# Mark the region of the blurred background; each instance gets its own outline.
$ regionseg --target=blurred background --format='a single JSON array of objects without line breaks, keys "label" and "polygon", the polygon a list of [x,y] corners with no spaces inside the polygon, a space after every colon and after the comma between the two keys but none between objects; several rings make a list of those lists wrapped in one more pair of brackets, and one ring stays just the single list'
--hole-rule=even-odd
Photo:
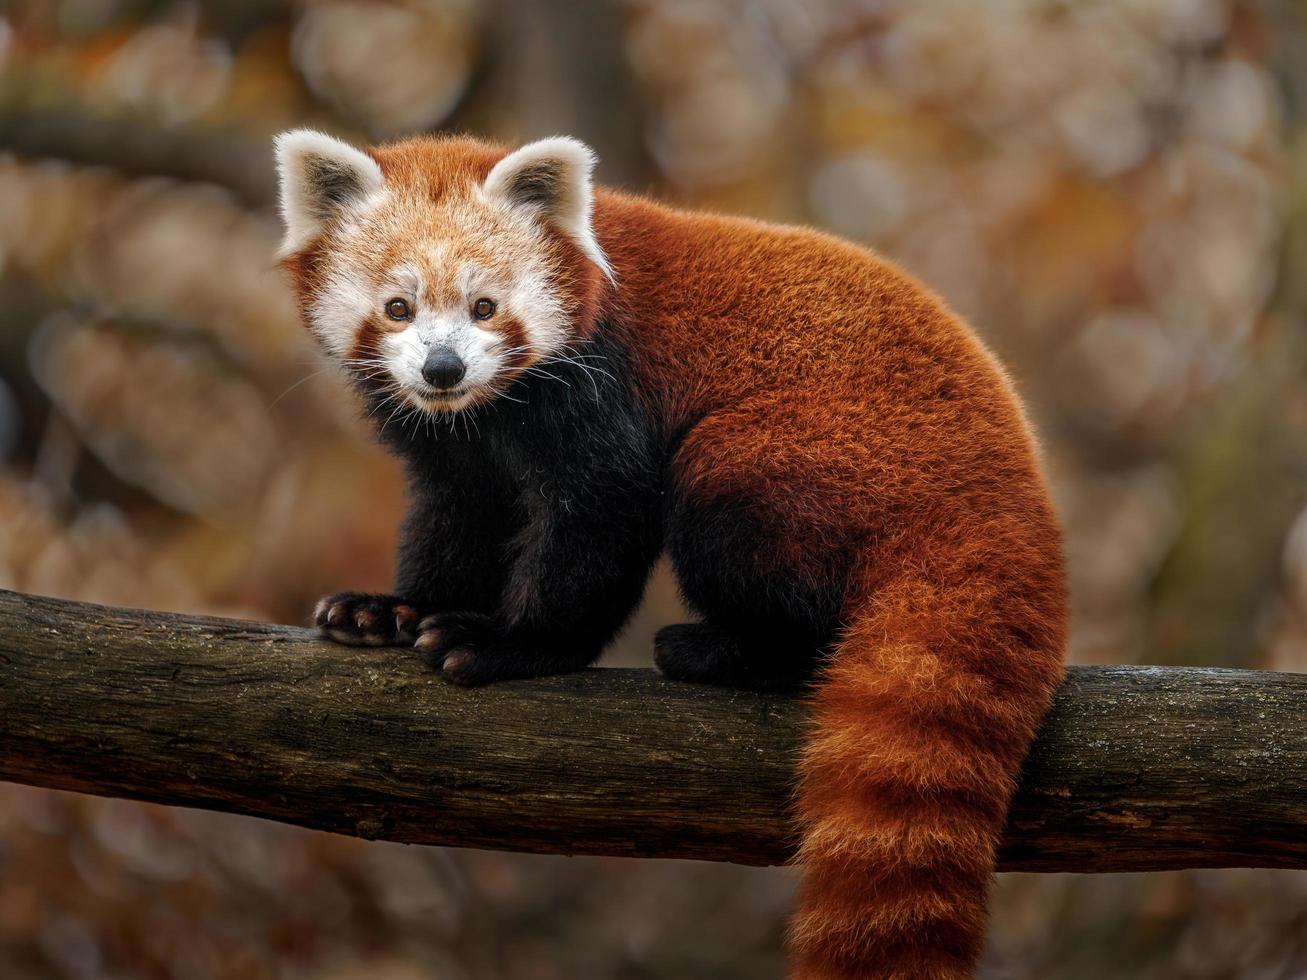
[{"label": "blurred background", "polygon": [[[361,142],[453,128],[515,141],[567,131],[599,150],[601,180],[696,206],[821,226],[884,250],[939,290],[1005,356],[1038,419],[1068,536],[1078,661],[1307,668],[1307,242],[1307,27],[1300,4],[1212,0],[461,0],[261,2],[254,0],[10,0],[0,16],[0,586],[117,604],[301,623],[320,593],[387,586],[402,492],[395,466],[373,446],[355,401],[300,328],[272,254],[278,238],[269,137],[306,124]],[[0,978],[324,978],[496,980],[777,978],[791,873],[690,863],[544,858],[370,844],[248,819],[0,786]],[[1137,876],[1002,876],[997,889],[984,978],[1307,978],[1307,874],[1228,871]],[[681,615],[665,572],[609,663],[648,663],[651,630]]]}]

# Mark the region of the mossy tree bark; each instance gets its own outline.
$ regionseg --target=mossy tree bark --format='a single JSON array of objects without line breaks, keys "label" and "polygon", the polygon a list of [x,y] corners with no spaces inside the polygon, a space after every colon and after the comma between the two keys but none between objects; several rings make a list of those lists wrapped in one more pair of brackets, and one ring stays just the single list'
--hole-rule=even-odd
[{"label": "mossy tree bark", "polygon": [[[0,591],[0,779],[60,789],[243,813],[366,838],[553,853],[692,858],[762,864],[786,862],[794,845],[787,807],[806,716],[802,701],[672,683],[647,670],[600,670],[471,690],[448,687],[403,650],[346,648],[321,641],[304,629],[118,609]],[[1028,762],[1006,833],[1001,865],[1005,870],[1089,872],[1232,866],[1307,867],[1307,676],[1209,669],[1073,667]]]}]

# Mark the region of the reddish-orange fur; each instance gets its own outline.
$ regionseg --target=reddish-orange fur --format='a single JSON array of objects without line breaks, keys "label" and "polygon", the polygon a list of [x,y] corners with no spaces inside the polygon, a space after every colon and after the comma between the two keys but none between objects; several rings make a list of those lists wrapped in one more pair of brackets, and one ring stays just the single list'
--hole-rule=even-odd
[{"label": "reddish-orange fur", "polygon": [[857,577],[846,594],[844,638],[813,697],[814,720],[802,767],[798,811],[805,833],[801,854],[803,881],[792,938],[795,979],[969,977],[982,944],[986,889],[1015,776],[1061,675],[1066,619],[1060,536],[1021,406],[997,362],[939,300],[888,263],[865,250],[816,232],[675,211],[617,194],[602,194],[596,208],[596,232],[615,269],[618,289],[608,300],[632,334],[628,342],[651,398],[675,426],[701,417],[676,459],[681,478],[705,496],[751,491],[793,563],[819,565],[853,528],[861,543]]},{"label": "reddish-orange fur", "polygon": [[[963,978],[971,975],[982,944],[987,886],[1014,779],[1062,674],[1066,619],[1060,536],[1020,402],[996,360],[938,298],[886,261],[859,247],[814,231],[673,210],[647,200],[601,189],[596,198],[593,227],[615,273],[611,286],[563,235],[554,240],[574,275],[567,286],[579,333],[601,317],[610,321],[629,351],[643,399],[671,431],[689,430],[671,465],[678,483],[701,500],[746,498],[769,535],[737,560],[764,570],[776,562],[818,580],[838,562],[855,568],[844,592],[842,637],[812,696],[813,720],[800,774],[797,815],[803,829],[801,892],[791,938],[793,977],[805,980],[868,978]],[[417,140],[372,151],[390,181],[426,185],[434,201],[482,180],[504,151],[467,140]],[[415,234],[458,235],[415,218]],[[307,266],[297,278],[311,291]]]}]

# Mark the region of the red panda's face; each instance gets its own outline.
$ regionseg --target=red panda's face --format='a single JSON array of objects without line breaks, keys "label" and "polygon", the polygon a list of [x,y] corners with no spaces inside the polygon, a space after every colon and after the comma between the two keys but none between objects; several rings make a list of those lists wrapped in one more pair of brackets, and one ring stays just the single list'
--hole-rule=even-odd
[{"label": "red panda's face", "polygon": [[495,399],[536,362],[555,354],[588,331],[599,286],[608,269],[590,226],[592,153],[580,143],[564,138],[540,141],[507,155],[468,140],[420,140],[366,153],[317,133],[296,130],[277,139],[282,209],[287,231],[283,252],[296,276],[304,318],[327,352],[345,364],[355,376],[403,406],[433,412],[452,412]]}]

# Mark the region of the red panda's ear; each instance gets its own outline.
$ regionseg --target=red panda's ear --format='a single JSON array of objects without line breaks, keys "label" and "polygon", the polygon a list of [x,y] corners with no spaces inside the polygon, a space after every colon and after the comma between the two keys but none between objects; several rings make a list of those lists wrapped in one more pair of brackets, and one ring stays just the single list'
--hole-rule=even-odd
[{"label": "red panda's ear", "polygon": [[593,203],[592,173],[596,157],[588,145],[570,137],[553,137],[528,144],[509,154],[497,163],[486,178],[483,188],[486,195],[515,207],[527,208],[571,237],[584,254],[608,277],[612,277],[610,266],[593,233],[591,218]]},{"label": "red panda's ear", "polygon": [[319,235],[329,221],[382,190],[384,181],[380,167],[373,158],[344,142],[314,130],[298,129],[279,134],[274,141],[280,188],[280,208],[286,228],[280,254],[286,256],[303,249]]}]

